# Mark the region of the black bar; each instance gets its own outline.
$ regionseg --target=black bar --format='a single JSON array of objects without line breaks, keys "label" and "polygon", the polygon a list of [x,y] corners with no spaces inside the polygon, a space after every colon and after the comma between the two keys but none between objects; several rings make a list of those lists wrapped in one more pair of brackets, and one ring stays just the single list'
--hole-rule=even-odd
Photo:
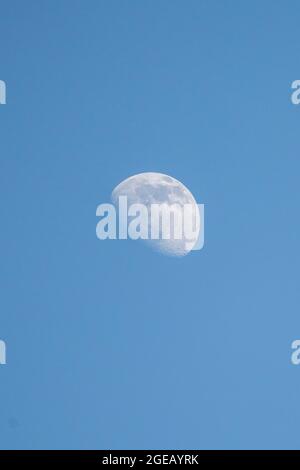
[{"label": "black bar", "polygon": [[180,465],[199,466],[203,468],[214,468],[217,464],[219,470],[226,467],[228,464],[235,465],[240,468],[240,465],[262,464],[270,464],[274,462],[277,465],[282,465],[284,469],[288,461],[298,462],[299,458],[295,451],[221,451],[189,450],[112,450],[72,450],[54,450],[36,451],[32,450],[22,451],[2,450],[0,453],[0,466],[4,464],[17,464],[24,465],[29,464],[33,465],[52,464],[64,464],[68,465],[73,463],[77,466],[84,468],[97,468],[101,466],[106,467],[109,465],[120,465],[126,468],[136,468],[146,464],[151,465]]}]

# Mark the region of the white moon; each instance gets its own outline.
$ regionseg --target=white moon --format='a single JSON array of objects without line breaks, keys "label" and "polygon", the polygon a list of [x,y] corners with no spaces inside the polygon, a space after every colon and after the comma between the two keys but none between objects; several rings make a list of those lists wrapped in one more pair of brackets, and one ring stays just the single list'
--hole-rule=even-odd
[{"label": "white moon", "polygon": [[[128,206],[132,204],[142,204],[146,206],[149,212],[151,204],[166,204],[170,205],[177,204],[183,213],[183,206],[189,204],[192,209],[192,218],[199,216],[199,210],[196,202],[191,192],[180,182],[174,178],[165,174],[152,172],[138,174],[130,177],[121,182],[112,192],[112,200],[116,207],[120,196],[127,196]],[[199,229],[194,239],[186,239],[184,233],[182,239],[175,239],[173,234],[170,239],[146,240],[142,240],[156,250],[166,255],[179,257],[187,255],[192,249],[198,239]]]}]

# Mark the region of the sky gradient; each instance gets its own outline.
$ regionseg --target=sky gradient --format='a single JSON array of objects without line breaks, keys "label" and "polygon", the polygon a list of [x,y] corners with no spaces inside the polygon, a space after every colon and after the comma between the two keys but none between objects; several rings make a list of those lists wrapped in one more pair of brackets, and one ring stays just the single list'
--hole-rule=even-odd
[{"label": "sky gradient", "polygon": [[[202,449],[299,448],[299,410],[300,368],[291,365],[291,342],[300,337],[299,292],[299,144],[300,108],[291,104],[291,82],[300,78],[299,1],[266,0],[236,1],[64,0],[26,1],[0,0],[0,79],[7,83],[7,104],[0,107],[0,247],[1,255],[0,338],[7,343],[7,365],[0,367],[0,447],[4,449]],[[144,171],[167,173],[185,184],[206,210],[204,249],[180,259],[164,257],[131,240],[102,242],[96,238],[96,206],[109,200],[112,189],[125,178]]]}]

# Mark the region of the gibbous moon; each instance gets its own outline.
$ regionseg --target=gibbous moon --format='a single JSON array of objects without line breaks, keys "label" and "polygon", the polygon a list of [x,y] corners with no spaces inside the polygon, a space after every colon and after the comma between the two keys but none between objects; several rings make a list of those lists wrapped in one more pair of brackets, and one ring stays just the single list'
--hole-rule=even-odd
[{"label": "gibbous moon", "polygon": [[[174,178],[165,174],[152,172],[148,172],[135,175],[128,178],[121,182],[112,192],[112,201],[118,207],[118,201],[120,196],[127,196],[128,206],[134,204],[142,204],[146,206],[149,212],[152,204],[167,204],[168,206],[176,204],[179,210],[183,213],[183,206],[187,204],[191,206],[193,220],[199,215],[199,209],[195,200],[191,192],[180,182]],[[187,255],[193,248],[197,241],[199,234],[199,229],[193,239],[186,239],[184,233],[180,240],[172,236],[168,239],[154,239],[142,240],[147,244],[157,251],[165,255],[179,257]],[[148,222],[150,228],[150,219]]]}]

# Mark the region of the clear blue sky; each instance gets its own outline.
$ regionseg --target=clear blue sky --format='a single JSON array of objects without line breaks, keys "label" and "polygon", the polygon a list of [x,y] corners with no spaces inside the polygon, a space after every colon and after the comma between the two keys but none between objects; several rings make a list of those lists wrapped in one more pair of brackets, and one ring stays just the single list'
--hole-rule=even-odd
[{"label": "clear blue sky", "polygon": [[[0,6],[0,78],[7,82],[7,106],[0,106],[0,247],[1,255],[0,338],[7,342],[8,365],[0,367],[0,448],[97,448],[101,449],[156,448],[212,449],[217,448],[299,448],[299,405],[300,369],[290,364],[291,342],[300,337],[299,246],[299,147],[300,107],[290,104],[291,82],[300,78],[299,1],[112,0],[58,0],[32,1],[2,0]],[[133,241],[101,242],[95,236],[97,204],[108,201],[112,189],[124,178],[146,170],[167,173],[182,181],[206,207],[206,243],[204,249],[181,259],[166,258]]]}]

